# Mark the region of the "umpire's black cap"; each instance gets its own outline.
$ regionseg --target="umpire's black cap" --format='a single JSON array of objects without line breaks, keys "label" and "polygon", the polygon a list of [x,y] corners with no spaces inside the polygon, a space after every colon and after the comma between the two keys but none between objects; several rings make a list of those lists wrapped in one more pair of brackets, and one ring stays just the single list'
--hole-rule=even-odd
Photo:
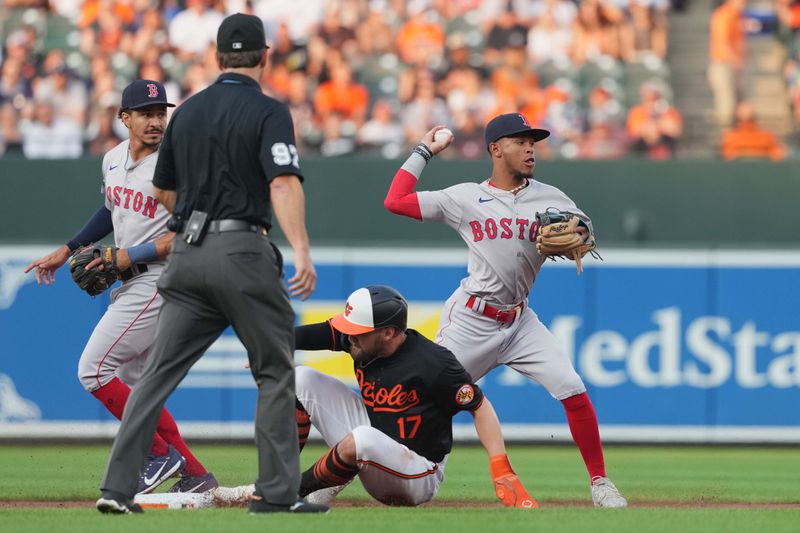
[{"label": "umpire's black cap", "polygon": [[225,18],[222,22],[218,30],[217,39],[217,51],[223,53],[263,50],[267,48],[263,22],[259,17],[240,13],[236,13]]},{"label": "umpire's black cap", "polygon": [[121,105],[121,110],[131,110],[156,105],[163,105],[169,107],[175,107],[175,105],[167,101],[167,96],[164,86],[159,82],[152,80],[140,79],[133,82],[126,87],[123,91]]},{"label": "umpire's black cap", "polygon": [[508,113],[494,117],[487,125],[485,129],[485,143],[487,148],[492,143],[504,137],[519,135],[526,135],[532,137],[536,143],[550,136],[550,131],[544,129],[532,128],[526,118],[521,113]]}]

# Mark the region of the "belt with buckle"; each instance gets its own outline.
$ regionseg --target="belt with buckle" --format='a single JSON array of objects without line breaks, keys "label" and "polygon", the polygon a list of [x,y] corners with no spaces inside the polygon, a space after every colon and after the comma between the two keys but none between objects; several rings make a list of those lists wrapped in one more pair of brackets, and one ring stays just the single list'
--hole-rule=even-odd
[{"label": "belt with buckle", "polygon": [[[235,219],[220,219],[218,220],[213,220],[208,223],[207,233],[217,233],[237,231],[248,231],[268,236],[268,231],[266,227],[248,222],[243,220]],[[183,232],[186,228],[186,221],[183,221],[180,226],[179,232]]]},{"label": "belt with buckle", "polygon": [[525,307],[525,303],[523,302],[508,310],[502,310],[484,302],[472,294],[466,303],[466,307],[478,313],[502,323],[509,324],[514,322],[519,316],[521,312]]},{"label": "belt with buckle", "polygon": [[119,279],[124,282],[128,281],[133,278],[139,275],[148,271],[148,267],[146,263],[135,263],[137,264],[132,264],[130,268],[124,271],[120,272]]}]

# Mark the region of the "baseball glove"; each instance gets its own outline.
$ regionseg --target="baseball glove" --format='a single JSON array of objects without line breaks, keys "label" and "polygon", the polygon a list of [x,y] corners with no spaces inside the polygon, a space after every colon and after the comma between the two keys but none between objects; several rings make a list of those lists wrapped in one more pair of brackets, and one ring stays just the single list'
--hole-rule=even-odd
[{"label": "baseball glove", "polygon": [[549,208],[543,213],[536,213],[536,218],[541,228],[537,237],[537,252],[554,260],[557,257],[571,259],[576,262],[578,273],[582,273],[582,259],[587,253],[591,253],[594,257],[601,258],[595,251],[596,245],[595,238],[586,222],[574,213],[558,210],[554,208]]},{"label": "baseball glove", "polygon": [[[93,297],[103,292],[113,285],[119,278],[119,271],[116,265],[116,256],[117,248],[113,246],[90,246],[74,252],[69,261],[72,278],[79,288]],[[102,258],[100,264],[87,270],[87,265],[98,258]]]}]

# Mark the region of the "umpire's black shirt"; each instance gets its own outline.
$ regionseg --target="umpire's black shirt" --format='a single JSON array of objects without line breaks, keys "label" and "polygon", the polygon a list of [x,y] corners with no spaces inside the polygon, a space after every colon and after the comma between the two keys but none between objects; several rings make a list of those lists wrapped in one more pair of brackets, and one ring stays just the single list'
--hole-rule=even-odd
[{"label": "umpire's black shirt", "polygon": [[191,97],[174,112],[161,143],[153,183],[157,188],[177,191],[174,214],[186,221],[193,210],[207,211],[209,220],[236,219],[270,227],[269,183],[275,176],[294,174],[302,180],[295,143],[292,118],[286,105],[263,94],[257,81],[247,76],[233,73],[224,73],[211,86]]}]

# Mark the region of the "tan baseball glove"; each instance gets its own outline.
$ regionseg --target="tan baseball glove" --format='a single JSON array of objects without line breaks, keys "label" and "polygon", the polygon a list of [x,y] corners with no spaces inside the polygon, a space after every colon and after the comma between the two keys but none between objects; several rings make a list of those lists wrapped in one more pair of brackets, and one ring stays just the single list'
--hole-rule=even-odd
[{"label": "tan baseball glove", "polygon": [[600,258],[595,252],[596,241],[587,224],[575,213],[560,211],[554,208],[549,208],[543,213],[536,213],[536,218],[539,223],[540,229],[536,242],[537,250],[540,254],[555,260],[556,257],[570,259],[576,262],[578,273],[582,273],[582,258],[588,253]]}]

